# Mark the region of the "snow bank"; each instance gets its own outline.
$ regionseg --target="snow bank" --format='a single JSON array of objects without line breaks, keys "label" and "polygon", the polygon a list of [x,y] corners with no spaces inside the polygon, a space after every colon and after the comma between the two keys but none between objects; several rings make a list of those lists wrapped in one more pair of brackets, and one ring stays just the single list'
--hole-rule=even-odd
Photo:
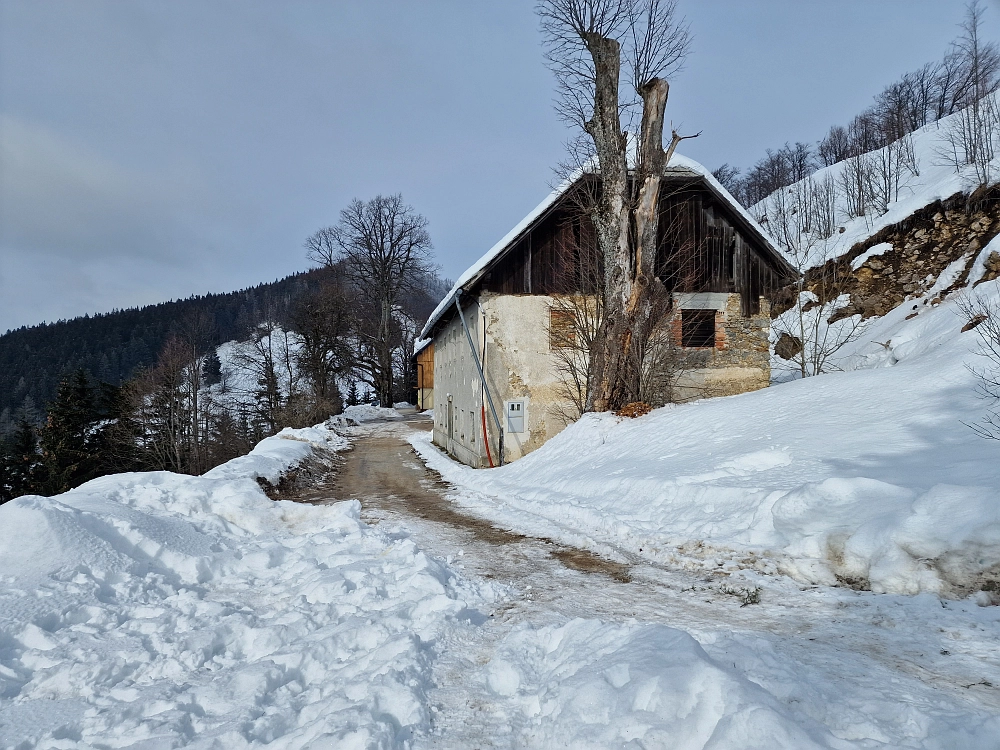
[{"label": "snow bank", "polygon": [[498,645],[493,658],[473,676],[473,683],[490,696],[495,710],[507,716],[513,729],[511,747],[611,748],[616,747],[737,750],[792,748],[799,750],[829,746],[827,732],[817,729],[811,732],[789,719],[783,706],[762,688],[713,662],[693,638],[683,632],[660,625],[608,625],[592,620],[574,620],[559,626],[518,626]]},{"label": "snow bank", "polygon": [[265,439],[256,445],[249,454],[234,459],[207,472],[204,476],[211,479],[233,479],[242,477],[263,478],[273,483],[277,482],[282,472],[309,456],[316,445],[326,450],[338,451],[346,449],[349,445],[349,440],[331,431],[320,427],[298,429],[285,428],[276,435]]},{"label": "snow bank", "polygon": [[400,417],[399,413],[393,408],[378,407],[370,405],[355,405],[346,407],[342,415],[345,418],[353,420],[356,422],[364,422],[382,420],[394,420]]},{"label": "snow bank", "polygon": [[[457,502],[503,525],[589,547],[610,556],[626,554],[657,561],[712,568],[732,562],[765,571],[783,570],[801,581],[826,584],[845,583],[879,592],[966,596],[1000,580],[1000,444],[978,438],[966,424],[978,422],[987,406],[976,394],[976,379],[965,365],[978,365],[976,333],[959,331],[965,322],[952,299],[936,307],[917,301],[920,314],[909,320],[910,304],[878,320],[845,355],[856,370],[790,382],[752,393],[663,408],[635,421],[607,415],[589,415],[522,460],[495,470],[472,470],[446,459],[422,434],[414,443],[430,465],[463,489]],[[999,302],[997,282],[988,282],[976,290]]]},{"label": "snow bank", "polygon": [[319,507],[267,500],[251,476],[273,476],[308,453],[311,444],[340,446],[337,437],[322,429],[288,431],[262,442],[253,453],[196,478],[163,472],[106,476],[55,498],[26,496],[0,507],[4,535],[0,543],[0,747],[250,747],[397,747],[430,724],[426,698],[431,650],[438,631],[466,608],[448,569],[426,558],[409,540],[388,538],[361,523],[357,501]]},{"label": "snow bank", "polygon": [[[358,501],[316,506],[267,500],[252,477],[275,477],[316,447],[340,449],[344,441],[323,428],[286,431],[261,443],[252,453],[196,478],[157,471],[103,477],[55,498],[26,496],[0,506],[0,731],[0,748],[184,747],[197,748],[409,748],[431,736],[436,656],[452,629],[478,630],[491,620],[475,608],[494,603],[502,587],[489,583],[473,584],[418,550],[398,529],[386,535],[360,522]],[[814,747],[816,743],[769,693],[717,665],[686,633],[659,626],[618,626],[594,620],[574,620],[559,626],[521,627],[504,636],[491,658],[476,663],[471,688],[504,704],[520,747],[608,747],[630,742],[681,748]]]}]

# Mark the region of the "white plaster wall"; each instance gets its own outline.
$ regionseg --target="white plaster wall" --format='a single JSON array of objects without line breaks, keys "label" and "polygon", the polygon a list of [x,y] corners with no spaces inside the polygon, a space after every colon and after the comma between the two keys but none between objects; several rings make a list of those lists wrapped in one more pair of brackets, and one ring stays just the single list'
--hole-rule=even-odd
[{"label": "white plaster wall", "polygon": [[487,320],[487,378],[501,401],[527,399],[525,433],[505,435],[505,456],[514,460],[539,447],[565,427],[572,407],[563,395],[555,358],[549,348],[549,313],[554,301],[549,296],[482,295],[481,304]]},{"label": "white plaster wall", "polygon": [[[434,365],[435,370],[434,391],[434,422],[433,439],[436,444],[462,462],[475,467],[487,466],[483,444],[481,420],[481,383],[466,336],[457,316],[444,326],[435,338]],[[465,312],[474,340],[482,342],[479,311],[473,306]],[[449,415],[452,420],[452,428],[449,435]]]},{"label": "white plaster wall", "polygon": [[[560,383],[549,346],[549,311],[553,299],[542,296],[483,295],[477,304],[466,304],[463,309],[478,352],[482,355],[484,325],[486,330],[485,370],[490,391],[505,433],[504,461],[513,461],[538,447],[566,426],[570,405],[560,394]],[[484,405],[480,378],[460,321],[456,315],[435,337],[434,442],[461,461],[476,467],[489,466],[482,437],[482,409]],[[506,432],[505,401],[523,398],[526,402],[525,432],[521,433]],[[497,464],[498,433],[487,403],[486,414],[492,461]],[[449,407],[454,415],[453,435],[448,434]]]}]

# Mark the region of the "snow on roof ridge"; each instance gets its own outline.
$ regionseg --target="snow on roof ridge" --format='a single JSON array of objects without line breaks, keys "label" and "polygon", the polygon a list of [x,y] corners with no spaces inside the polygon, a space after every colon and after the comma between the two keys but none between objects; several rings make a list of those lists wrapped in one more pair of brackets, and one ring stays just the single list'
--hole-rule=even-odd
[{"label": "snow on roof ridge", "polygon": [[[420,333],[420,339],[429,339],[431,330],[448,308],[453,305],[459,290],[477,278],[493,260],[497,257],[526,229],[542,214],[552,206],[584,173],[587,168],[581,168],[576,170],[543,200],[497,243],[462,274],[431,314]],[[735,198],[718,181],[710,171],[698,162],[675,152],[665,169],[665,173],[683,171],[695,173],[705,179],[711,186],[761,237],[768,245],[772,246],[779,257],[783,257],[779,250],[775,248],[770,236]]]},{"label": "snow on roof ridge", "polygon": [[780,257],[785,258],[779,248],[775,245],[772,237],[757,221],[747,209],[724,187],[708,169],[698,162],[688,157],[675,153],[664,171],[670,172],[678,168],[687,169],[701,175],[728,204],[771,246]]}]

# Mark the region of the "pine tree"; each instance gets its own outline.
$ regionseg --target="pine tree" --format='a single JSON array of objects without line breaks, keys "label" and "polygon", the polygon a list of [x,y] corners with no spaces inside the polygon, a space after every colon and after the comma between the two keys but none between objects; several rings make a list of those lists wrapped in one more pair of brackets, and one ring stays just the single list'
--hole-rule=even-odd
[{"label": "pine tree", "polygon": [[359,404],[359,395],[356,381],[351,381],[346,400],[347,406],[355,406]]},{"label": "pine tree", "polygon": [[0,442],[0,503],[38,491],[41,478],[42,464],[38,448],[37,436],[34,426],[22,415],[15,431],[9,438]]},{"label": "pine tree", "polygon": [[46,422],[41,431],[41,441],[42,453],[48,475],[45,489],[52,494],[60,493],[79,485],[97,475],[98,458],[91,432],[98,418],[93,390],[84,371],[80,369],[60,382],[55,401],[50,405]]},{"label": "pine tree", "polygon": [[212,349],[205,355],[202,366],[202,371],[203,385],[210,386],[220,383],[222,379],[222,364],[216,350]]}]

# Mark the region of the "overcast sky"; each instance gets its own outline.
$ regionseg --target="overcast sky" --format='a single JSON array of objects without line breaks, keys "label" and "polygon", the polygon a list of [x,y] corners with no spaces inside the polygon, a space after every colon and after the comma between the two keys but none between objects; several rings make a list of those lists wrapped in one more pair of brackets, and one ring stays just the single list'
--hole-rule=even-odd
[{"label": "overcast sky", "polygon": [[[552,79],[543,62],[533,0],[487,0],[350,2],[279,0],[0,0],[0,329],[210,292],[230,291],[308,268],[301,243],[314,229],[333,223],[348,200],[398,192],[427,219],[443,274],[455,278],[548,193],[568,132],[552,111]],[[784,141],[816,141],[833,124],[851,119],[888,81],[942,55],[964,13],[962,0],[678,0],[694,32],[693,52],[672,85],[667,117],[686,132],[703,130],[701,138],[685,142],[683,152],[713,169],[725,161],[744,168]],[[1000,39],[1000,0],[987,0],[987,37]]]}]

